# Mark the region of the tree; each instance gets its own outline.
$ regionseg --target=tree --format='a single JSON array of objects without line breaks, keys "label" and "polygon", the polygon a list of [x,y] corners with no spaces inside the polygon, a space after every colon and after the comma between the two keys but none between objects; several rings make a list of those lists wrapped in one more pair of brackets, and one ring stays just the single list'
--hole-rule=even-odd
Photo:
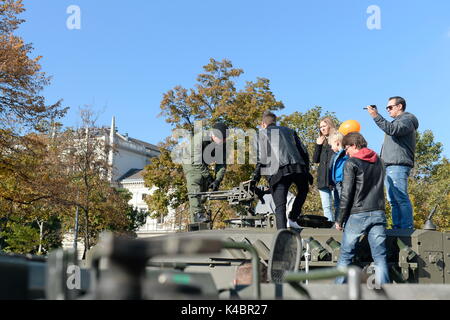
[{"label": "tree", "polygon": [[[164,94],[161,104],[161,116],[176,129],[185,129],[193,133],[195,121],[203,120],[206,129],[219,120],[225,122],[230,128],[255,129],[259,123],[262,113],[267,110],[279,110],[284,108],[282,102],[277,100],[270,89],[270,80],[259,77],[256,81],[248,81],[242,90],[238,90],[234,81],[244,73],[242,69],[234,68],[229,60],[217,61],[211,58],[209,63],[203,67],[204,71],[197,78],[197,83],[193,89],[188,90],[182,87],[178,86]],[[171,156],[171,152],[178,142],[172,138],[168,138],[160,147],[161,154],[158,158],[152,159],[152,163],[146,167],[144,178],[147,187],[155,188],[153,194],[148,196],[146,200],[151,212],[155,214],[166,214],[168,205],[178,209],[177,215],[186,214],[187,193],[184,176],[181,165],[173,162]],[[249,178],[254,166],[248,164],[244,165],[228,165],[226,176],[222,184],[222,188],[227,189],[237,186],[240,182]],[[219,222],[235,212],[222,203],[213,203],[212,207],[213,215],[217,215],[218,227],[222,224]],[[248,143],[245,152],[248,156]],[[178,216],[177,221],[184,220]]]},{"label": "tree", "polygon": [[169,138],[165,142],[159,144],[160,155],[158,157],[152,158],[151,164],[146,167],[143,175],[146,186],[153,189],[151,194],[147,196],[146,202],[150,212],[166,215],[168,212],[168,207],[176,208],[182,206],[187,201],[187,192],[183,170],[181,165],[173,162],[171,156],[171,152],[175,142]]},{"label": "tree", "polygon": [[[0,207],[5,208],[0,211],[0,218],[3,218],[5,230],[14,230],[6,227],[10,220],[32,228],[36,227],[39,232],[39,246],[36,253],[40,254],[49,248],[57,246],[61,241],[57,235],[58,229],[55,220],[63,211],[57,206],[68,193],[66,181],[60,173],[58,163],[55,159],[53,151],[48,145],[47,137],[43,135],[30,134],[17,140],[16,147],[22,152],[11,152],[3,157],[15,165],[8,170],[0,171],[0,188],[1,192]],[[43,240],[46,235],[50,235],[54,241]],[[7,233],[2,234],[7,238]],[[51,229],[46,229],[47,225]],[[51,231],[53,227],[57,228]]]},{"label": "tree", "polygon": [[[41,57],[31,58],[32,46],[26,43],[14,33],[22,22],[17,16],[24,11],[22,1],[5,0],[0,2],[0,175],[14,179],[20,179],[26,182],[32,180],[27,169],[28,162],[33,161],[33,153],[35,149],[41,147],[39,141],[29,134],[41,130],[44,122],[52,122],[66,114],[67,109],[61,107],[61,101],[51,105],[46,105],[44,97],[40,94],[44,87],[49,84],[50,80],[41,69],[39,62]],[[9,197],[8,191],[5,192],[0,184],[0,196]],[[26,200],[33,201],[33,196],[40,197],[35,194]]]},{"label": "tree", "polygon": [[[107,229],[120,233],[130,233],[143,217],[140,213],[131,212],[127,203],[129,199],[112,187],[108,179],[109,166],[107,157],[110,147],[102,138],[103,128],[96,128],[92,110],[86,108],[81,110],[82,126],[78,128],[70,128],[62,129],[58,126],[53,126],[53,130],[47,134],[31,134],[27,136],[28,140],[34,139],[33,148],[27,147],[20,153],[14,153],[16,167],[19,163],[23,168],[22,172],[26,173],[26,179],[17,179],[17,173],[3,175],[0,184],[3,188],[3,196],[0,200],[0,217],[5,228],[11,220],[34,229],[39,233],[39,244],[35,253],[44,253],[61,243],[62,234],[73,230],[75,213],[77,206],[81,214],[80,229],[84,240],[86,252],[96,242],[99,233]],[[3,234],[3,241],[9,242],[9,237],[14,237],[13,229],[9,228],[11,232]]]},{"label": "tree", "polygon": [[4,231],[0,232],[0,237],[4,237],[7,236],[5,249],[2,249],[6,252],[10,252],[22,254],[26,254],[31,252],[35,252],[38,246],[39,242],[39,235],[37,230],[28,225],[21,223],[10,221],[7,225]]},{"label": "tree", "polygon": [[440,161],[443,148],[442,143],[434,141],[434,136],[431,130],[427,130],[422,133],[417,132],[416,137],[416,146],[415,161],[415,165],[412,171],[412,177],[417,180],[423,179],[427,180],[431,178],[434,173],[435,175],[436,164]]},{"label": "tree", "polygon": [[108,157],[111,147],[107,141],[103,140],[104,129],[96,126],[96,118],[90,106],[80,109],[81,125],[77,128],[70,128],[56,135],[55,139],[58,146],[55,150],[59,155],[55,161],[60,164],[58,171],[63,174],[66,191],[58,200],[61,204],[72,208],[71,212],[63,219],[66,231],[73,226],[75,207],[79,208],[81,214],[80,229],[84,239],[85,253],[97,240],[99,233],[105,230],[109,230],[119,232],[126,231],[129,223],[126,213],[128,208],[127,201],[118,190],[112,187],[107,175],[112,169],[108,161]]},{"label": "tree", "polygon": [[263,78],[258,78],[256,82],[247,81],[244,90],[236,90],[234,79],[240,77],[244,71],[233,67],[232,63],[225,59],[220,62],[211,58],[209,63],[203,67],[204,72],[197,77],[197,83],[194,89],[188,90],[182,87],[178,86],[164,94],[160,107],[161,111],[160,115],[165,117],[166,121],[176,128],[182,128],[193,131],[195,120],[206,120],[210,125],[220,119],[232,127],[237,127],[242,129],[255,128],[258,124],[257,120],[265,110],[277,110],[285,108],[281,101],[277,101],[270,89],[270,80]]},{"label": "tree", "polygon": [[[2,210],[0,214],[4,240],[10,243],[17,234],[22,234],[32,227],[32,219],[27,215],[38,202],[52,198],[52,192],[47,188],[48,176],[43,169],[49,164],[45,162],[46,145],[38,134],[46,131],[49,123],[54,123],[66,113],[67,109],[61,107],[61,101],[48,105],[41,93],[45,86],[49,85],[50,80],[41,69],[39,63],[40,57],[31,57],[33,49],[31,44],[27,44],[14,33],[24,21],[18,18],[24,8],[21,0],[2,0],[0,4],[0,182],[0,206]],[[11,231],[9,239],[7,235],[7,230]]]},{"label": "tree", "polygon": [[[148,211],[136,208],[131,205],[127,205],[126,214],[129,223],[125,230],[125,231],[130,232],[134,232],[138,230],[142,226],[145,224],[148,215]],[[132,199],[132,193],[127,190],[128,189],[118,188],[117,191],[122,199],[127,203]]]},{"label": "tree", "polygon": [[25,10],[21,0],[3,0],[0,4],[0,117],[0,129],[4,130],[10,133],[21,131],[24,129],[37,129],[43,120],[59,118],[64,115],[66,110],[61,108],[61,102],[59,101],[52,105],[46,105],[44,97],[39,94],[47,84],[51,81],[41,70],[39,60],[43,57],[30,58],[31,52],[33,48],[31,44],[25,44],[23,39],[13,34],[24,21],[16,17]]},{"label": "tree", "polygon": [[416,153],[416,161],[409,180],[409,194],[413,205],[415,228],[421,228],[425,222],[428,215],[435,209],[434,221],[440,230],[448,230],[450,226],[450,220],[448,214],[450,206],[450,167],[448,158],[442,158],[442,153],[443,147],[442,143],[434,141],[434,136],[431,130],[427,130],[423,133],[417,132]]}]

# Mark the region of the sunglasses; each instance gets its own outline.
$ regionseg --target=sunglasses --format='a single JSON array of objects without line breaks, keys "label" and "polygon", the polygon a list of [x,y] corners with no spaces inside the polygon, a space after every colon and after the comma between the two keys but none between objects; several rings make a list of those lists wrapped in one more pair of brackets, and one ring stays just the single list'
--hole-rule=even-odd
[{"label": "sunglasses", "polygon": [[390,111],[391,110],[397,105],[390,105],[386,107],[386,110]]}]

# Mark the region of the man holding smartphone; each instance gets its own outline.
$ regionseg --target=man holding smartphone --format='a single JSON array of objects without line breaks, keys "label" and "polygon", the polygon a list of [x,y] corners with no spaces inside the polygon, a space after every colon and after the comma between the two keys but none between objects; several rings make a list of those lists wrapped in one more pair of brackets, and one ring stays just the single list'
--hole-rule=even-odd
[{"label": "man holding smartphone", "polygon": [[394,120],[390,122],[382,117],[375,106],[367,106],[368,113],[370,114],[379,128],[385,132],[385,137],[381,153],[381,157],[385,164],[386,168],[386,173],[385,184],[387,191],[387,197],[392,209],[393,229],[414,229],[413,216],[413,209],[408,194],[408,178],[411,170],[414,166],[416,143],[416,132],[419,126],[419,122],[413,114],[406,112],[406,102],[404,98],[396,96],[390,98],[386,109],[389,114]]}]

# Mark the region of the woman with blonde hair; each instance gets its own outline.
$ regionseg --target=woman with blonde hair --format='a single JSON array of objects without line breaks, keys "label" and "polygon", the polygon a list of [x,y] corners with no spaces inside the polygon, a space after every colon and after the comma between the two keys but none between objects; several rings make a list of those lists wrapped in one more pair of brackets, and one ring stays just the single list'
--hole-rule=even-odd
[{"label": "woman with blonde hair", "polygon": [[320,132],[316,142],[314,154],[313,158],[313,162],[319,164],[318,170],[317,183],[321,199],[324,216],[328,218],[328,220],[334,222],[336,219],[335,214],[333,211],[333,192],[330,186],[329,166],[330,166],[331,159],[334,153],[328,140],[337,130],[333,120],[329,117],[325,117],[320,120],[319,128]]}]

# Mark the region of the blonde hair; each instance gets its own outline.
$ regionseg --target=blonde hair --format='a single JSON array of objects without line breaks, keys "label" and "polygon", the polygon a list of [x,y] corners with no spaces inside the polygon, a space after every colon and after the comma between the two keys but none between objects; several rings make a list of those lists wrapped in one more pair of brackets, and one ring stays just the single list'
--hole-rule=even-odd
[{"label": "blonde hair", "polygon": [[[331,117],[325,117],[321,119],[319,123],[319,127],[320,127],[320,123],[324,122],[328,125],[330,129],[328,137],[332,137],[330,136],[337,131],[336,127],[334,123],[334,122]],[[322,133],[320,130],[320,134],[322,137]]]},{"label": "blonde hair", "polygon": [[335,142],[340,142],[341,144],[343,143],[344,135],[338,131],[336,131],[331,134],[330,134],[328,139],[330,143],[331,144]]}]

